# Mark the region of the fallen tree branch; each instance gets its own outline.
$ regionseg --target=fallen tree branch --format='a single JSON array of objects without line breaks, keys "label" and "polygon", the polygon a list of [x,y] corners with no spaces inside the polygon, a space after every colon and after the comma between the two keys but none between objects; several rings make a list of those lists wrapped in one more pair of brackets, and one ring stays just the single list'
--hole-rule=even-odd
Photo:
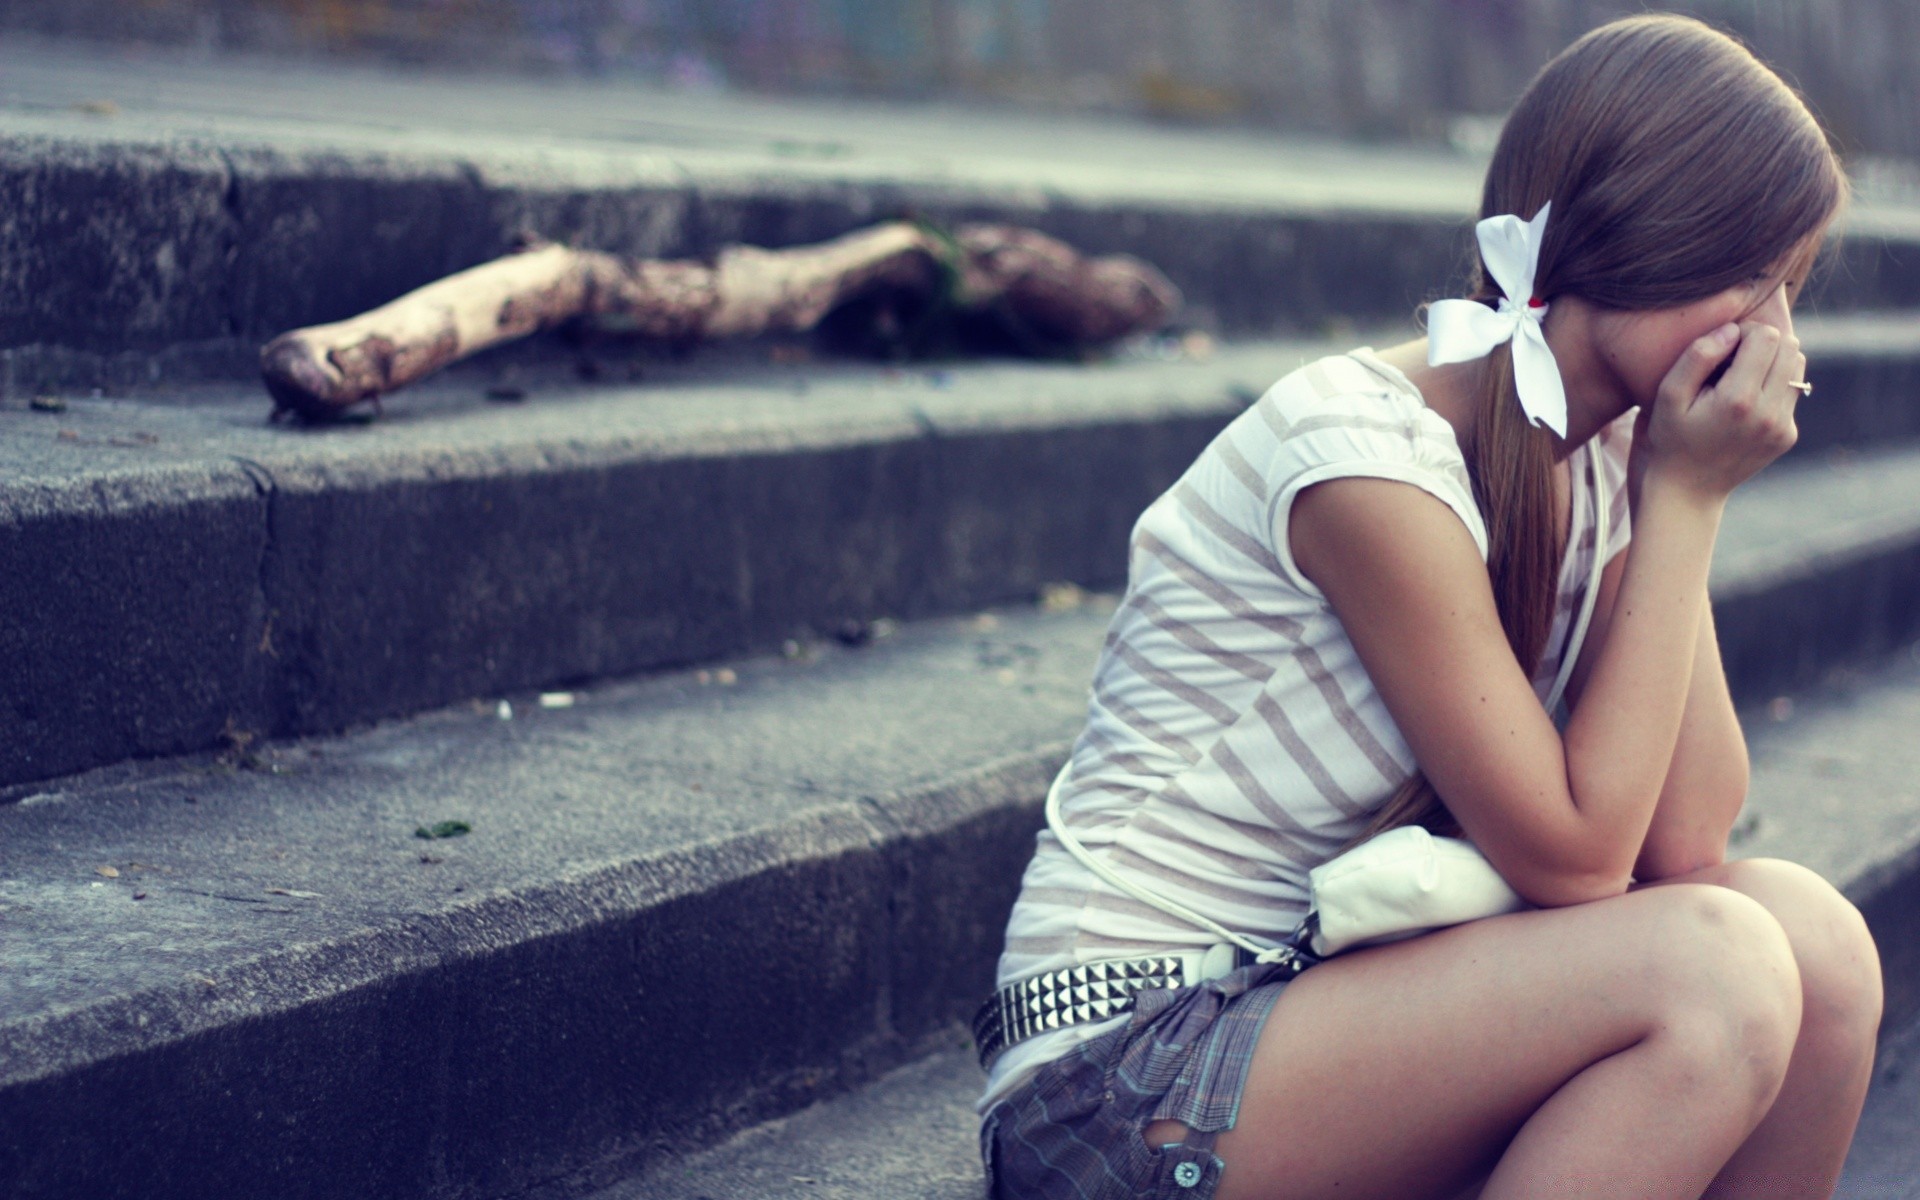
[{"label": "fallen tree branch", "polygon": [[964,225],[951,238],[912,222],[890,222],[815,245],[775,250],[728,246],[712,262],[633,259],[543,243],[446,277],[348,320],[289,331],[268,342],[261,352],[262,375],[279,413],[322,420],[394,391],[481,350],[577,319],[613,317],[635,333],[676,343],[811,330],[831,312],[857,298],[881,294],[950,305],[958,313],[990,314],[1031,350],[1085,349],[1160,326],[1179,305],[1179,291],[1154,268],[1129,256],[1090,258],[1037,231],[997,225]]}]

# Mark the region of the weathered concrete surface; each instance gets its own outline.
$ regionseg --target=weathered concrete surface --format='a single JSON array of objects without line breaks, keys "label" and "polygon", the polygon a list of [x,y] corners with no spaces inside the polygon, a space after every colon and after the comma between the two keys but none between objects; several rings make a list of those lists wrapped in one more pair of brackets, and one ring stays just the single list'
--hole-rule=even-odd
[{"label": "weathered concrete surface", "polygon": [[1741,701],[1756,700],[1818,682],[1829,669],[1865,661],[1920,635],[1920,463],[1913,447],[1835,448],[1788,460],[1768,470],[1733,494],[1716,548],[1711,580],[1716,626],[1730,684]]},{"label": "weathered concrete surface", "polygon": [[498,254],[513,231],[501,229],[469,166],[458,161],[410,155],[361,156],[299,146],[270,148],[222,145],[220,154],[229,171],[233,250],[223,271],[230,294],[223,317],[231,334],[256,344],[278,331],[313,322],[313,313],[359,313],[385,303],[395,296]]},{"label": "weathered concrete surface", "polygon": [[969,1045],[937,1052],[857,1090],[744,1132],[720,1146],[669,1162],[592,1194],[589,1200],[788,1200],[796,1195],[823,1200],[982,1200],[985,1190],[979,1150],[979,1120],[971,1109],[986,1080]]},{"label": "weathered concrete surface", "polygon": [[[1132,359],[1089,367],[976,364],[931,370],[649,364],[646,387],[583,385],[528,371],[515,376],[535,398],[509,407],[480,399],[488,368],[454,375],[395,399],[381,423],[316,430],[269,429],[252,391],[203,389],[167,405],[76,400],[64,414],[0,409],[0,545],[17,568],[0,579],[0,642],[14,667],[0,676],[0,708],[17,722],[0,744],[0,785],[42,779],[135,756],[203,749],[230,738],[327,732],[468,698],[704,660],[833,633],[846,623],[934,614],[1031,596],[1046,581],[1119,584],[1130,525],[1220,427],[1273,380],[1328,345],[1261,343],[1226,347],[1206,362]],[[1803,449],[1737,497],[1714,578],[1729,669],[1740,695],[1765,698],[1920,633],[1920,464],[1912,450]],[[1818,400],[1846,406],[1824,374]]]},{"label": "weathered concrete surface", "polygon": [[228,210],[230,178],[223,157],[212,147],[155,141],[142,144],[93,145],[71,140],[10,136],[0,143],[0,304],[0,345],[10,347],[42,342],[100,353],[218,337],[237,332],[229,327],[228,266],[236,232]]},{"label": "weathered concrete surface", "polygon": [[1795,421],[1800,433],[1795,452],[1801,455],[1843,444],[1870,445],[1920,437],[1920,317],[1904,313],[1856,314],[1837,318],[1809,315],[1795,322],[1808,362],[1808,375],[1816,382],[1816,392],[1795,408]]},{"label": "weathered concrete surface", "polygon": [[[949,1050],[989,977],[1049,774],[1079,724],[1107,605],[1062,614],[1010,613],[914,625],[865,648],[734,664],[735,682],[689,673],[583,692],[563,711],[518,696],[510,722],[486,707],[452,710],[337,740],[275,745],[237,769],[209,759],[174,760],[72,779],[0,812],[0,923],[10,970],[0,977],[0,1190],[16,1196],[572,1195],[654,1167],[636,1195],[773,1197],[786,1150],[689,1163],[696,1147],[933,1050]],[[1920,857],[1920,804],[1910,732],[1920,712],[1920,657],[1748,718],[1756,782],[1737,851],[1798,859],[1838,881],[1868,913],[1888,967],[1894,1024],[1912,1015],[1920,962],[1910,889]],[[830,1160],[815,1143],[795,1171],[839,1188],[926,1172],[927,1192],[875,1190],[864,1195],[959,1196],[973,1142],[961,1117],[979,1078],[962,1056],[907,1103],[930,1122],[909,1153]],[[423,842],[413,827],[450,818],[471,823],[465,837]]]},{"label": "weathered concrete surface", "polygon": [[1920,1200],[1920,1021],[1883,1042],[1866,1106],[1835,1200]]},{"label": "weathered concrete surface", "polygon": [[149,465],[121,448],[100,447],[101,458],[119,461],[90,475],[16,479],[0,490],[0,664],[1,780],[44,778],[108,761],[210,745],[260,704],[256,651],[266,616],[259,576],[268,538],[268,503],[259,479],[234,460]]},{"label": "weathered concrete surface", "polygon": [[[0,41],[0,129],[14,144],[0,160],[0,197],[16,200],[1,218],[0,384],[10,396],[40,390],[135,389],[153,379],[245,375],[251,349],[287,327],[341,318],[504,251],[521,230],[638,255],[703,255],[732,240],[779,246],[822,239],[878,219],[908,214],[944,221],[990,218],[1035,225],[1095,252],[1129,251],[1157,263],[1188,296],[1181,322],[1233,335],[1297,334],[1407,319],[1419,302],[1450,292],[1464,276],[1482,161],[1471,155],[1431,149],[1337,146],[1244,131],[1176,129],[1095,119],[690,95],[609,80],[564,85],[268,62],[124,57],[57,44]],[[1920,307],[1920,215],[1907,196],[1867,194],[1817,291],[1826,309]]]},{"label": "weathered concrete surface", "polygon": [[137,755],[200,749],[228,736],[326,731],[501,691],[617,675],[836,633],[845,623],[939,613],[1032,596],[1046,581],[1119,582],[1130,525],[1235,412],[1314,348],[1272,343],[1224,350],[1205,363],[1132,360],[1091,367],[978,365],[936,371],[653,368],[646,389],[520,378],[539,393],[526,405],[489,404],[477,394],[485,378],[455,376],[394,402],[380,424],[307,430],[267,427],[264,399],[249,391],[203,393],[171,406],[76,400],[65,413],[0,410],[0,545],[10,569],[0,581],[0,645],[12,652],[0,681],[0,710],[18,722],[0,742],[0,783],[44,778]]},{"label": "weathered concrete surface", "polygon": [[[1115,110],[1194,121],[1234,119],[1371,137],[1387,132],[1439,137],[1457,114],[1501,112],[1541,64],[1587,28],[1642,8],[1625,0],[1565,0],[1552,4],[1412,4],[1402,0],[1349,0],[1335,7],[1298,0],[1187,0],[1175,7],[1158,0],[872,0],[856,7],[824,0],[713,0],[687,5],[552,4],[541,0],[468,0],[454,9],[432,0],[349,0],[317,6],[305,0],[8,0],[0,5],[0,24],[10,29],[221,50],[241,49],[590,74],[634,72],[706,87],[724,81],[761,89],[984,97],[1059,108]],[[1903,0],[1671,0],[1667,8],[1696,14],[1736,33],[1803,89],[1846,145],[1913,155],[1920,78],[1905,50],[1920,29]]]},{"label": "weathered concrete surface", "polygon": [[[698,1142],[863,1078],[950,1035],[988,978],[1047,779],[1078,724],[1106,607],[912,627],[863,649],[736,664],[736,682],[686,675],[584,693],[564,712],[518,697],[513,720],[463,708],[334,742],[278,745],[236,770],[211,760],[176,761],[75,780],[0,812],[0,917],[9,968],[0,979],[0,1190],[10,1196],[225,1196],[508,1195]],[[414,827],[449,818],[471,823],[466,837],[422,842]]]}]

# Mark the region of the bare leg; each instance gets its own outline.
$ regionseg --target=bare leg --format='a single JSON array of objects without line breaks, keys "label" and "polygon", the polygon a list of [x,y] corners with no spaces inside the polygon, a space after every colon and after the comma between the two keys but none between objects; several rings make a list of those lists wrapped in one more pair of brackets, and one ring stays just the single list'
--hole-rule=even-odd
[{"label": "bare leg", "polygon": [[[1712,867],[1668,882],[1696,882],[1731,888],[1760,902],[1783,925],[1802,979],[1802,1022],[1785,1080],[1768,1114],[1708,1189],[1707,1197],[1807,1195],[1828,1198],[1836,1187],[1870,1081],[1882,1000],[1878,957],[1865,923],[1851,903],[1826,881],[1804,867],[1775,860],[1751,860]],[[1453,1200],[1475,1200],[1484,1181],[1476,1181]]]},{"label": "bare leg", "polygon": [[1803,867],[1776,860],[1749,860],[1705,869],[1678,880],[1724,886],[1755,899],[1780,922],[1792,947],[1803,987],[1803,1019],[1786,1077],[1771,1110],[1716,1179],[1706,1196],[1721,1200],[1737,1197],[1830,1197],[1836,1186],[1870,1083],[1882,998],[1879,960],[1870,934],[1858,911],[1826,881]]},{"label": "bare leg", "polygon": [[[1784,931],[1763,907],[1724,888],[1695,886],[1653,889],[1574,908],[1515,914],[1343,957],[1316,968],[1288,987],[1262,1032],[1235,1128],[1220,1134],[1214,1150],[1227,1165],[1216,1200],[1264,1200],[1315,1195],[1405,1197],[1453,1195],[1491,1168],[1483,1194],[1489,1200],[1516,1195],[1698,1196],[1766,1114],[1784,1077],[1799,1026],[1801,987]],[[1185,1137],[1184,1126],[1163,1120],[1143,1131],[1154,1147]]]}]

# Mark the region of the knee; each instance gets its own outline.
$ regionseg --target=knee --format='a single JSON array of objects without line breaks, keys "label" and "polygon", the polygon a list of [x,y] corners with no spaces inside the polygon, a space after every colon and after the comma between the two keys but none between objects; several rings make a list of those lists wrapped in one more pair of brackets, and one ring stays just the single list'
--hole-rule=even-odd
[{"label": "knee", "polygon": [[1733,890],[1697,885],[1656,888],[1664,908],[1651,933],[1658,946],[1649,946],[1648,990],[1653,998],[1652,1022],[1705,1078],[1746,1079],[1758,1111],[1764,1111],[1783,1080],[1800,1032],[1802,1017],[1802,984],[1789,940],[1780,924],[1763,905]]},{"label": "knee", "polygon": [[1818,874],[1802,866],[1780,860],[1758,859],[1726,864],[1725,886],[1759,901],[1780,924],[1788,939],[1802,983],[1804,1025],[1808,1034],[1871,1046],[1877,1034],[1883,1008],[1883,991],[1879,954],[1863,916],[1849,900]]}]

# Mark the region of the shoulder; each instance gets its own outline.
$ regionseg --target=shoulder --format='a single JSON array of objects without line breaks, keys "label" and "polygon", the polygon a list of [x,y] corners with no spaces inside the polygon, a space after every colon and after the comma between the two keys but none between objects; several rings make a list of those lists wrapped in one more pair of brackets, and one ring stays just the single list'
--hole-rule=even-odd
[{"label": "shoulder", "polygon": [[[1270,499],[1266,522],[1284,572],[1308,593],[1318,592],[1293,561],[1289,542],[1293,503],[1307,490],[1339,479],[1362,478],[1406,484],[1440,501],[1464,527],[1484,560],[1487,536],[1461,452],[1450,425],[1428,407],[1404,376],[1364,354],[1333,356],[1308,363],[1277,382],[1240,422],[1239,448],[1263,464]],[[1363,501],[1362,511],[1375,507]]]},{"label": "shoulder", "polygon": [[1315,418],[1348,416],[1361,420],[1423,425],[1426,419],[1439,423],[1433,432],[1447,431],[1446,423],[1430,411],[1406,377],[1363,350],[1307,361],[1276,381],[1258,403],[1269,406],[1275,414],[1293,422]]},{"label": "shoulder", "polygon": [[1415,607],[1427,604],[1434,594],[1457,594],[1459,586],[1471,583],[1488,586],[1484,561],[1486,548],[1480,531],[1440,498],[1403,485],[1406,481],[1389,476],[1346,475],[1302,494],[1287,529],[1293,564],[1348,619],[1356,615],[1356,597],[1363,601],[1357,609],[1375,612],[1386,598],[1398,595]]},{"label": "shoulder", "polygon": [[1460,485],[1467,486],[1465,462],[1450,425],[1430,409],[1403,376],[1373,359],[1356,355],[1334,355],[1305,364],[1275,383],[1250,412],[1269,441],[1276,469],[1285,475],[1332,462],[1377,460],[1423,466],[1455,478]]}]

